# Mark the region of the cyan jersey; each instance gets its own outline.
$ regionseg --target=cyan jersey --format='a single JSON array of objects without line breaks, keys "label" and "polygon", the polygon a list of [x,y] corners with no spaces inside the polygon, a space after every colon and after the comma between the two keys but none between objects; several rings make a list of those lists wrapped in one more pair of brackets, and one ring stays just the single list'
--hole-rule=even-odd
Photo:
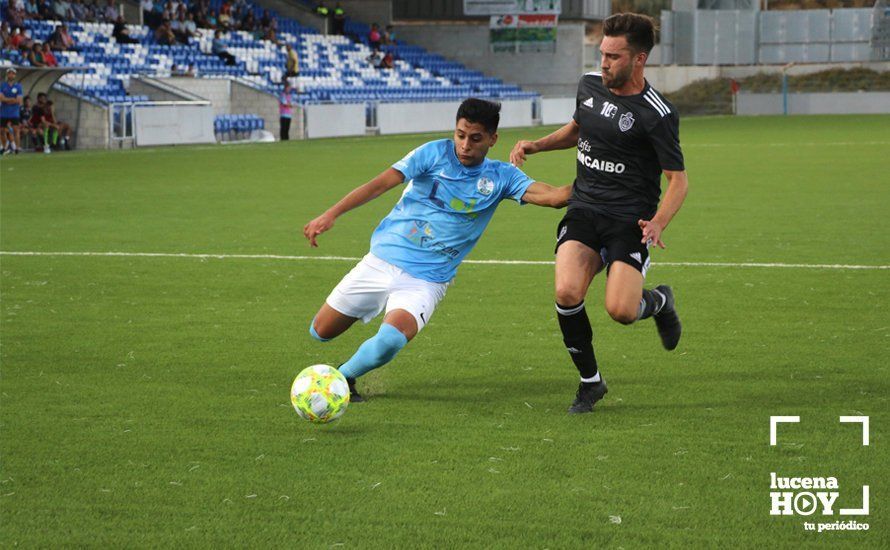
[{"label": "cyan jersey", "polygon": [[[14,83],[11,85],[7,82],[3,81],[0,85],[0,93],[7,99],[13,99],[22,97],[23,93],[22,85],[19,83]],[[20,118],[20,111],[21,105],[17,104],[11,104],[3,103],[0,107],[0,117],[5,118]]]},{"label": "cyan jersey", "polygon": [[404,175],[407,185],[398,203],[376,228],[371,238],[371,253],[403,270],[414,277],[433,282],[448,282],[454,277],[458,266],[479,240],[500,202],[509,198],[520,202],[527,189],[534,181],[516,167],[504,162],[486,159],[479,166],[464,167],[456,157],[453,140],[444,139],[425,143],[391,166]]}]

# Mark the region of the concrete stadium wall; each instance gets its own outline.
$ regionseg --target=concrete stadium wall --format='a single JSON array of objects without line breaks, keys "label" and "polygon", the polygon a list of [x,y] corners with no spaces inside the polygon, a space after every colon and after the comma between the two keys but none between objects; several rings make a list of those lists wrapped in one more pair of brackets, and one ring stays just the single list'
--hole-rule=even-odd
[{"label": "concrete stadium wall", "polygon": [[[305,137],[310,138],[336,137],[347,136],[358,136],[366,134],[366,107],[363,102],[358,104],[339,104],[307,105],[301,111],[301,119],[305,118]],[[292,132],[293,135],[302,135]]]},{"label": "concrete stadium wall", "polygon": [[488,22],[480,23],[438,24],[396,24],[396,32],[400,39],[427,49],[509,83],[516,83],[528,90],[536,91],[545,96],[562,97],[572,95],[576,92],[578,80],[584,69],[584,25],[580,23],[560,23],[557,34],[557,51],[553,53],[491,53],[489,46],[489,33]]},{"label": "concrete stadium wall", "polygon": [[[269,94],[261,92],[238,82],[232,81],[230,88],[231,92],[230,99],[230,114],[257,114],[265,120],[265,129],[273,133],[278,138],[280,127],[280,121],[277,98]],[[302,118],[295,115],[292,121],[290,132],[292,139],[302,135]]]},{"label": "concrete stadium wall", "polygon": [[[265,128],[277,137],[279,133],[280,124],[279,120],[277,99],[273,96],[256,90],[239,82],[226,79],[212,79],[185,77],[171,77],[158,80],[168,85],[184,91],[196,97],[211,101],[213,108],[214,115],[229,114],[255,114],[261,116],[265,121]],[[290,133],[292,137],[302,135],[302,118],[294,116]]]},{"label": "concrete stadium wall", "polygon": [[[377,126],[381,135],[407,133],[415,133],[445,131],[452,131],[455,123],[455,116],[461,101],[444,101],[442,102],[407,103],[380,103],[377,108]],[[532,117],[532,100],[507,100],[501,102],[502,107],[499,127],[503,128],[531,126],[533,122]]]},{"label": "concrete stadium wall", "polygon": [[[393,10],[391,0],[340,0],[341,7],[345,10],[347,17],[370,24],[375,22],[383,26],[391,23]],[[336,4],[336,2],[330,2],[325,5],[332,9]]]},{"label": "concrete stadium wall", "polygon": [[[107,108],[80,100],[76,97],[60,90],[52,89],[48,94],[49,98],[53,101],[58,119],[71,124],[75,137],[74,144],[77,149],[104,149],[108,147],[109,139],[109,117]],[[80,109],[78,117],[78,102],[80,102]]]},{"label": "concrete stadium wall", "polygon": [[134,77],[129,80],[128,93],[132,95],[145,95],[149,97],[151,101],[180,101],[197,99],[195,95],[187,92],[180,92],[178,88],[171,86],[167,83],[153,79],[144,77]]},{"label": "concrete stadium wall", "polygon": [[232,81],[225,79],[211,79],[187,77],[170,77],[157,79],[160,81],[174,87],[182,90],[200,98],[211,101],[215,115],[226,114],[231,114],[231,109]]},{"label": "concrete stadium wall", "polygon": [[575,104],[576,98],[573,96],[564,98],[546,98],[542,100],[542,124],[547,125],[563,125],[567,123],[571,120],[575,110]]},{"label": "concrete stadium wall", "polygon": [[[890,114],[890,92],[839,93],[811,93],[789,94],[788,99],[788,113],[793,115],[832,114]],[[783,99],[782,94],[751,94],[739,93],[737,107],[737,115],[774,115],[783,113]]]}]

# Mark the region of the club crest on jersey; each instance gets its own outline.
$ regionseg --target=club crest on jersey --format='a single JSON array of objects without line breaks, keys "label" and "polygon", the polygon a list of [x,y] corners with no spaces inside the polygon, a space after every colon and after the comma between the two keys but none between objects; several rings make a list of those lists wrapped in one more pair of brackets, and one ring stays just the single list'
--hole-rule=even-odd
[{"label": "club crest on jersey", "polygon": [[632,113],[628,112],[620,116],[619,123],[619,128],[622,132],[626,132],[631,129],[635,121],[633,117]]},{"label": "club crest on jersey", "polygon": [[490,179],[483,177],[478,180],[476,185],[478,192],[485,196],[489,196],[493,192],[494,188],[494,182]]}]

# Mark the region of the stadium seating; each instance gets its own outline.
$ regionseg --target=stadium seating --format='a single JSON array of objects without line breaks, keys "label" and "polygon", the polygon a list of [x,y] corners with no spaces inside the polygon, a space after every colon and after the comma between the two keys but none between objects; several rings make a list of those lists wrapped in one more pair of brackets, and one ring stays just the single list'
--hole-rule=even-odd
[{"label": "stadium seating", "polygon": [[[200,36],[188,45],[163,46],[156,43],[153,32],[146,26],[128,25],[129,35],[138,40],[138,44],[118,44],[111,35],[113,26],[108,23],[68,22],[69,31],[78,43],[79,52],[61,52],[56,55],[60,65],[85,68],[65,75],[60,83],[91,100],[106,103],[147,101],[146,96],[131,96],[125,92],[133,75],[167,77],[177,70],[191,69],[199,77],[238,79],[268,93],[278,95],[282,89],[281,80],[286,62],[284,42],[294,45],[300,58],[300,76],[293,79],[299,91],[297,103],[456,100],[470,95],[503,99],[537,97],[536,93],[527,92],[424,50],[401,42],[383,47],[383,51],[393,53],[395,60],[393,69],[376,69],[366,60],[372,53],[367,44],[368,25],[348,20],[347,31],[355,40],[342,36],[325,36],[312,29],[272,12],[278,23],[278,39],[282,45],[255,38],[251,32],[239,31],[226,32],[223,39],[229,51],[238,61],[231,67],[211,52],[212,30],[199,29]],[[26,26],[33,40],[46,41],[60,21],[26,20]],[[18,52],[3,51],[7,61],[22,65],[28,64]],[[253,5],[257,18],[262,14],[263,8]],[[212,7],[218,9],[222,0],[213,0]]]},{"label": "stadium seating", "polygon": [[265,128],[265,122],[263,118],[254,114],[236,114],[232,115],[217,115],[214,120],[214,132],[218,141],[230,141],[242,139],[246,139],[253,130],[260,130]]}]

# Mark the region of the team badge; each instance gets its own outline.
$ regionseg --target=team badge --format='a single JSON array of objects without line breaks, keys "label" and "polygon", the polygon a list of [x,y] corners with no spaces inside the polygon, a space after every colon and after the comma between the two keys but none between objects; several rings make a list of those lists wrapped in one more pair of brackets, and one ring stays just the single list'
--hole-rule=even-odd
[{"label": "team badge", "polygon": [[619,120],[619,128],[622,132],[626,132],[631,129],[635,121],[633,117],[632,113],[629,112],[622,115]]},{"label": "team badge", "polygon": [[494,188],[494,182],[488,178],[482,177],[477,182],[477,191],[483,195],[488,196],[493,192]]}]

